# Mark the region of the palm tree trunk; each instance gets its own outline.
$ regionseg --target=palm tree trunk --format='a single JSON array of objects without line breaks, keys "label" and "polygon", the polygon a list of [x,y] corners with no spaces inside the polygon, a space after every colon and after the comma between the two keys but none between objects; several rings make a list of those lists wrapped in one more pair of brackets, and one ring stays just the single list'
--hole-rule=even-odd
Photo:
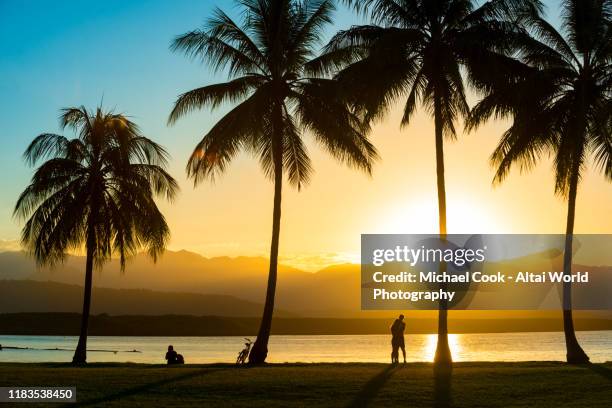
[{"label": "palm tree trunk", "polygon": [[90,310],[92,286],[93,264],[93,246],[90,238],[88,238],[85,276],[84,295],[83,306],[81,320],[81,324],[79,340],[72,361],[73,364],[86,364],[87,341],[88,325]]},{"label": "palm tree trunk", "polygon": [[[571,282],[563,283],[563,318],[566,347],[567,352],[566,357],[568,363],[589,363],[589,358],[579,344],[575,334],[572,313]],[[564,253],[564,274],[572,274],[572,261],[573,235],[575,215],[575,208],[577,193],[579,163],[573,168],[570,184],[565,244]]]},{"label": "palm tree trunk", "polygon": [[[436,163],[437,185],[438,200],[439,220],[439,233],[442,240],[446,239],[447,232],[446,211],[446,202],[444,164],[443,135],[442,110],[442,104],[440,96],[436,93],[434,97],[435,145],[436,143]],[[448,325],[447,321],[448,317],[448,305],[446,300],[439,302],[438,333],[437,345],[434,360],[435,364],[441,366],[450,366],[452,363],[452,358],[448,341]],[[445,289],[445,285],[441,285],[441,289]],[[440,267],[445,269],[443,262]]]},{"label": "palm tree trunk", "polygon": [[263,364],[267,358],[268,348],[267,348],[270,335],[274,308],[275,294],[276,289],[281,214],[281,203],[283,174],[282,151],[282,135],[280,130],[282,127],[282,118],[280,108],[275,114],[276,123],[274,127],[277,135],[273,148],[274,174],[274,194],[272,235],[268,281],[264,310],[257,338],[253,346],[249,355],[249,364]]}]

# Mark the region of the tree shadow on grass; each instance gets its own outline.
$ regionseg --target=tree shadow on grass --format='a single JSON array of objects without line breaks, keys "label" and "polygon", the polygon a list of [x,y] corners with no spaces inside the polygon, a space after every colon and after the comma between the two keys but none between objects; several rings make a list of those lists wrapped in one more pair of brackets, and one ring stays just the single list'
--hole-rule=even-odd
[{"label": "tree shadow on grass", "polygon": [[382,371],[368,381],[360,391],[347,406],[347,408],[367,407],[376,396],[398,367],[397,365],[389,365]]},{"label": "tree shadow on grass", "polygon": [[112,393],[99,397],[74,404],[70,404],[71,407],[78,406],[80,407],[93,405],[121,399],[149,391],[179,381],[210,374],[221,371],[227,370],[223,368],[218,368],[216,369],[203,369],[191,371],[183,374],[170,377],[157,381],[122,390],[114,393]]},{"label": "tree shadow on grass", "polygon": [[434,383],[434,408],[450,408],[452,405],[452,368],[434,368],[434,373],[433,377]]},{"label": "tree shadow on grass", "polygon": [[597,364],[586,364],[585,367],[605,378],[609,380],[610,381],[612,381],[612,369],[609,368],[603,365]]}]

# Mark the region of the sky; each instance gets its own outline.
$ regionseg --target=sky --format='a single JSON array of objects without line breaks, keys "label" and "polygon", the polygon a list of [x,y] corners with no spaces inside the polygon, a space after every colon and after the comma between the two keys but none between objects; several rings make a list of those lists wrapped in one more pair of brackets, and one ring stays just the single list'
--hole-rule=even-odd
[{"label": "sky", "polygon": [[[241,154],[215,183],[204,183],[195,188],[185,175],[185,164],[194,146],[228,108],[193,113],[169,128],[165,122],[177,96],[190,89],[224,80],[223,74],[212,74],[204,65],[168,50],[173,37],[199,27],[216,5],[237,17],[237,11],[230,0],[64,1],[0,0],[0,234],[0,249],[17,249],[22,221],[12,218],[12,209],[20,192],[26,187],[33,170],[22,161],[22,153],[33,138],[43,132],[59,132],[58,119],[60,108],[83,105],[92,109],[99,105],[130,115],[146,135],[165,146],[171,155],[170,173],[181,182],[181,194],[172,204],[159,203],[173,233],[169,249],[186,249],[207,256],[267,255],[270,246],[273,184],[261,173],[257,159]],[[437,217],[433,123],[422,110],[410,126],[400,129],[399,105],[370,135],[381,156],[371,177],[337,163],[307,137],[315,171],[311,183],[300,192],[286,188],[284,192],[280,251],[282,262],[312,270],[334,263],[358,260],[361,233],[436,233]],[[448,225],[449,233],[563,233],[567,204],[555,195],[550,161],[544,161],[527,175],[515,170],[501,186],[491,186],[494,171],[487,161],[507,123],[491,122],[474,133],[460,134],[457,141],[445,144],[447,179]],[[576,223],[576,233],[612,233],[612,186],[591,166],[580,183]],[[350,11],[340,6],[324,41],[334,32],[361,21]],[[557,1],[547,1],[552,22],[556,22]]]}]

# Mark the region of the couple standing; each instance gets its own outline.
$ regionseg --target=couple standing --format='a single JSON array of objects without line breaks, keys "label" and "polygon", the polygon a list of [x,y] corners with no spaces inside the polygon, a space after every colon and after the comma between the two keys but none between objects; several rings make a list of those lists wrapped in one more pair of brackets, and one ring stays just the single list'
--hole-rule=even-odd
[{"label": "couple standing", "polygon": [[404,363],[406,363],[406,356],[404,336],[405,325],[404,321],[404,315],[400,314],[398,318],[394,322],[391,327],[392,340],[391,343],[392,347],[391,360],[392,364],[399,363],[399,349],[402,349]]}]

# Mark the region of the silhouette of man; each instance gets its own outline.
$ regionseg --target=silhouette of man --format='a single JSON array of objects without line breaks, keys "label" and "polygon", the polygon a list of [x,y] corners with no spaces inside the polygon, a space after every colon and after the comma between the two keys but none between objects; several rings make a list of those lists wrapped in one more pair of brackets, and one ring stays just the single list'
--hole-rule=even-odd
[{"label": "silhouette of man", "polygon": [[392,341],[392,350],[391,357],[392,363],[399,363],[399,349],[401,348],[403,355],[404,364],[406,362],[406,356],[404,336],[405,324],[403,321],[404,319],[404,315],[400,314],[391,327]]},{"label": "silhouette of man", "polygon": [[177,359],[177,352],[174,350],[172,345],[168,345],[168,350],[165,356],[166,361],[167,359],[167,364],[177,364],[178,360]]}]

